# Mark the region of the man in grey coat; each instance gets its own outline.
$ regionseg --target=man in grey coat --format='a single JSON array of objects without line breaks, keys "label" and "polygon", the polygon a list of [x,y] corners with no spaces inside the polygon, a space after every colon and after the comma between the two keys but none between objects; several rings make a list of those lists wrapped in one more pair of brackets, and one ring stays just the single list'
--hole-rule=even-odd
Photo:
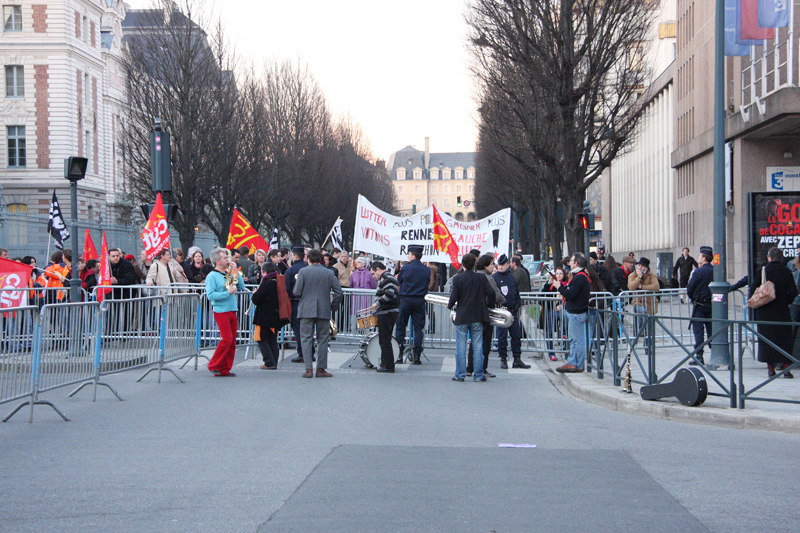
[{"label": "man in grey coat", "polygon": [[[315,249],[308,252],[309,267],[299,270],[293,291],[294,296],[299,299],[297,315],[300,320],[300,333],[302,344],[303,356],[306,370],[302,377],[307,378],[313,378],[312,347],[315,327],[318,345],[316,377],[329,377],[333,375],[326,371],[330,330],[331,311],[338,308],[343,298],[342,288],[335,274],[327,268],[321,265],[322,255],[320,251]],[[335,294],[331,300],[331,290]]]}]

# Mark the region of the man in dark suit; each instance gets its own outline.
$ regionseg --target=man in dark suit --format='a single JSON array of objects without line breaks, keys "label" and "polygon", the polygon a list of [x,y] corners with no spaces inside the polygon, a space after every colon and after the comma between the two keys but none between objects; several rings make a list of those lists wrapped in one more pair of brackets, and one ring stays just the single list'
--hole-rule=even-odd
[{"label": "man in dark suit", "polygon": [[[297,308],[300,300],[293,295],[293,289],[296,282],[296,277],[301,270],[307,266],[304,260],[305,256],[305,248],[302,246],[294,246],[292,250],[293,263],[285,272],[285,277],[286,289],[290,299],[292,307],[291,322],[290,322],[297,345],[297,356],[291,359],[291,362],[300,363],[304,362],[302,345],[300,339],[300,321],[297,314]],[[313,350],[311,355],[314,355]]]},{"label": "man in dark suit", "polygon": [[[321,265],[322,253],[315,249],[308,252],[309,266],[299,272],[293,291],[294,296],[299,300],[297,315],[300,321],[300,333],[302,341],[304,359],[306,370],[302,377],[307,378],[313,377],[312,351],[315,327],[319,355],[317,366],[316,377],[329,377],[333,375],[326,371],[330,328],[330,322],[332,310],[338,308],[343,298],[343,292],[338,280],[332,271]],[[331,290],[335,295],[331,301]]]},{"label": "man in dark suit", "polygon": [[484,374],[483,363],[484,359],[482,338],[483,334],[483,324],[489,322],[489,306],[494,307],[496,297],[486,275],[477,273],[472,270],[476,260],[473,254],[465,254],[462,259],[462,264],[465,269],[454,278],[448,306],[448,310],[457,305],[455,322],[456,328],[456,371],[452,381],[464,382],[466,373],[466,348],[468,331],[471,338],[473,349],[474,381],[481,382],[488,381]]}]

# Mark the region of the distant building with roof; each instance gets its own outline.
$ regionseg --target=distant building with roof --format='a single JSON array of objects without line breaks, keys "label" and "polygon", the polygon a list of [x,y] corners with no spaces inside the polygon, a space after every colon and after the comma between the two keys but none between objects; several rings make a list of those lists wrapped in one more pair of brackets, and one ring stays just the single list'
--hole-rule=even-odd
[{"label": "distant building with roof", "polygon": [[476,215],[474,207],[475,169],[476,152],[430,153],[430,139],[426,136],[424,152],[409,145],[391,155],[387,163],[387,168],[395,193],[395,208],[402,215],[407,215],[423,210],[432,205],[458,220],[476,220]]}]

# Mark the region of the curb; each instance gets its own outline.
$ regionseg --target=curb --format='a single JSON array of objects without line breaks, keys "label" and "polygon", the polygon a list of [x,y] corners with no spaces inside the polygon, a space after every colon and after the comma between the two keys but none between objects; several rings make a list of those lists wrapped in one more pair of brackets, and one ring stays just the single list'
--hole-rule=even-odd
[{"label": "curb", "polygon": [[671,402],[642,400],[638,394],[623,394],[620,389],[598,384],[594,379],[585,373],[573,374],[560,374],[555,372],[555,368],[545,362],[546,372],[554,384],[562,386],[573,395],[589,403],[608,409],[641,416],[681,422],[737,429],[773,431],[789,433],[800,433],[800,417],[774,412],[751,412],[723,407],[690,407]]}]

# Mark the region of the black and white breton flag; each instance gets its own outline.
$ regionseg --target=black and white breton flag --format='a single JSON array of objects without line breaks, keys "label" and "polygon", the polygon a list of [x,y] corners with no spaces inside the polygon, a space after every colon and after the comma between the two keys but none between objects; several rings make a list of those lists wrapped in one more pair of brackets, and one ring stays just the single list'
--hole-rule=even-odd
[{"label": "black and white breton flag", "polygon": [[48,231],[55,241],[55,245],[59,250],[63,250],[63,242],[70,238],[70,233],[66,226],[60,206],[58,202],[55,190],[54,190],[49,212]]},{"label": "black and white breton flag", "polygon": [[273,231],[270,243],[270,250],[277,249],[279,249],[280,245],[279,244],[279,232],[277,226],[276,226]]},{"label": "black and white breton flag", "polygon": [[342,220],[338,218],[332,230],[331,237],[332,246],[340,250],[344,250],[343,240],[341,226]]}]

